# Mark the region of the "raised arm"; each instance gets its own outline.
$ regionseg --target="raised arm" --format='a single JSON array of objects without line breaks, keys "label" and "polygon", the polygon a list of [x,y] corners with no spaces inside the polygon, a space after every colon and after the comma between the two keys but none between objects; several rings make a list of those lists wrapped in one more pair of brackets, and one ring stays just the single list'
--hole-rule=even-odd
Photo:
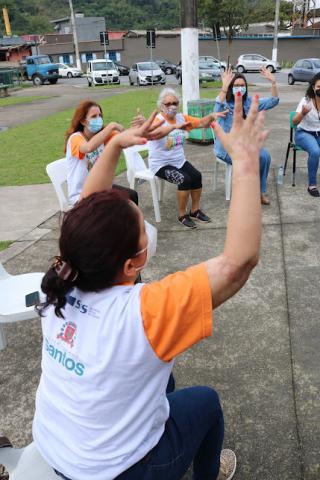
[{"label": "raised arm", "polygon": [[222,254],[205,262],[210,281],[212,293],[213,308],[215,308],[237,292],[244,284],[258,261],[261,235],[261,213],[259,175],[259,151],[268,134],[264,129],[264,112],[258,113],[259,100],[257,96],[254,97],[247,119],[242,119],[242,99],[240,94],[235,96],[234,122],[229,134],[225,133],[218,124],[214,124],[215,133],[232,159],[233,169],[232,197],[229,212],[225,245]]},{"label": "raised arm", "polygon": [[303,119],[311,110],[311,106],[303,105],[302,104],[300,108],[300,104],[299,103],[298,109],[295,115],[292,120],[294,125],[298,125]]},{"label": "raised arm", "polygon": [[267,68],[263,67],[262,67],[260,71],[261,76],[268,80],[271,84],[271,96],[274,97],[279,97],[278,89],[276,81],[275,75],[268,70]]},{"label": "raised arm", "polygon": [[81,144],[80,148],[80,152],[85,154],[93,151],[100,145],[104,143],[112,136],[112,132],[115,131],[121,132],[125,129],[123,126],[115,122],[111,122],[99,132],[93,136],[90,140]]},{"label": "raised arm", "polygon": [[[96,162],[90,171],[83,188],[80,198],[86,197],[93,193],[110,189],[112,185],[116,169],[122,149],[134,145],[144,144],[149,140],[159,139],[168,133],[162,129],[162,122],[155,124],[154,121],[157,114],[155,110],[151,115],[140,127],[131,128],[120,133],[114,136],[106,146]],[[172,125],[170,130],[181,127],[179,125]]]}]

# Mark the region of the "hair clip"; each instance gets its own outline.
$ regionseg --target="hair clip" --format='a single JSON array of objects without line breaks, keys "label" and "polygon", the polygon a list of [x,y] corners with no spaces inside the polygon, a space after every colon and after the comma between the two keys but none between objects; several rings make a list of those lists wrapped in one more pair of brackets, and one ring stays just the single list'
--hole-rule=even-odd
[{"label": "hair clip", "polygon": [[52,264],[52,268],[54,268],[56,273],[60,279],[71,282],[75,281],[78,276],[78,272],[75,270],[73,270],[71,266],[59,256],[55,256],[56,261]]}]

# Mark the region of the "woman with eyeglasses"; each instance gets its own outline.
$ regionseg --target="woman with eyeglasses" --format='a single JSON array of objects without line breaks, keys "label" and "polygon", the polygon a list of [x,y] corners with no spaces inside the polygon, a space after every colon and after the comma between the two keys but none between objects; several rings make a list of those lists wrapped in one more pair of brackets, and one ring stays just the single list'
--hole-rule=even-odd
[{"label": "woman with eyeglasses", "polygon": [[161,130],[153,124],[156,112],[140,127],[120,133],[112,138],[89,173],[79,202],[64,215],[59,242],[59,255],[44,277],[41,288],[48,298],[41,309],[43,340],[40,384],[37,391],[33,435],[36,446],[42,456],[64,480],[180,480],[193,462],[193,479],[232,480],[236,467],[236,456],[231,450],[222,450],[224,431],[223,414],[217,393],[211,387],[199,386],[168,392],[167,388],[175,357],[212,333],[212,311],[236,293],[244,284],[258,261],[261,232],[261,217],[258,154],[266,135],[263,118],[258,112],[258,100],[254,99],[246,121],[242,117],[241,97],[237,97],[235,104],[235,123],[228,135],[216,124],[216,133],[234,162],[233,191],[223,252],[207,261],[148,284],[134,284],[135,278],[156,250],[156,229],[145,223],[140,209],[121,193],[110,189],[122,149],[167,135],[171,127]]},{"label": "woman with eyeglasses", "polygon": [[[202,190],[202,174],[186,159],[183,146],[186,136],[186,132],[196,128],[208,128],[214,119],[224,116],[224,112],[214,113],[208,115],[202,118],[193,117],[179,113],[179,96],[173,88],[166,88],[161,91],[158,100],[157,105],[160,112],[156,117],[156,121],[163,121],[165,126],[180,123],[186,122],[184,129],[174,130],[167,136],[160,140],[149,142],[149,168],[155,175],[177,186],[178,220],[182,225],[190,229],[196,228],[196,221],[205,222],[205,223],[212,221],[200,208],[200,202]],[[137,116],[133,123],[143,121],[145,118]],[[190,200],[190,209],[187,208]]]},{"label": "woman with eyeglasses", "polygon": [[[244,75],[239,73],[233,74],[230,67],[222,75],[222,88],[218,96],[215,101],[215,111],[217,112],[228,109],[228,114],[223,118],[218,122],[225,132],[229,132],[233,121],[235,94],[240,93],[243,99],[243,118],[246,118],[252,102],[252,98],[248,94],[248,88],[247,81]],[[271,158],[270,154],[266,148],[262,148],[259,155],[260,167],[260,178],[261,200],[261,205],[271,205],[267,195],[267,179],[271,162]],[[260,74],[271,83],[271,96],[266,98],[259,98],[259,111],[273,109],[279,102],[278,90],[275,77],[268,69],[262,67]],[[217,157],[223,160],[228,164],[232,164],[232,160],[224,148],[219,139],[216,139],[214,146],[214,152]]]},{"label": "woman with eyeglasses", "polygon": [[320,75],[319,73],[314,76],[309,85],[304,96],[297,107],[296,114],[293,119],[293,122],[297,127],[295,135],[295,144],[300,147],[308,153],[308,193],[315,198],[320,196],[317,186],[317,173],[319,164],[320,152]]}]

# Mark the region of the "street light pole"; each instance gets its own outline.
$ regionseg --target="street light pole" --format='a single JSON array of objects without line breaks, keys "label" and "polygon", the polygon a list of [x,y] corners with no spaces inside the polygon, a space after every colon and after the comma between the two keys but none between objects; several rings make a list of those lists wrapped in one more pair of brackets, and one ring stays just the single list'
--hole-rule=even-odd
[{"label": "street light pole", "polygon": [[278,30],[279,16],[280,4],[280,0],[276,0],[275,14],[274,27],[274,38],[273,42],[272,59],[273,61],[277,61],[278,40]]},{"label": "street light pole", "polygon": [[70,21],[73,35],[74,47],[75,48],[76,64],[78,69],[81,70],[81,66],[79,50],[78,43],[76,28],[75,22],[75,18],[74,13],[72,0],[69,0],[70,14]]},{"label": "street light pole", "polygon": [[196,0],[181,0],[181,53],[182,75],[183,112],[187,115],[187,101],[199,99],[199,57],[198,36],[197,17]]}]

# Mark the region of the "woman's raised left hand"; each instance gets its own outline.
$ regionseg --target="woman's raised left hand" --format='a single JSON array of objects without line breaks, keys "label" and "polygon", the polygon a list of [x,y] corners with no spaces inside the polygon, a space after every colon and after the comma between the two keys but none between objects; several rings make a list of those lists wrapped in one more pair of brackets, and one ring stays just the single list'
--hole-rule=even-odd
[{"label": "woman's raised left hand", "polygon": [[276,82],[276,80],[275,75],[266,68],[267,67],[262,67],[260,70],[260,75],[272,83],[272,82]]}]

